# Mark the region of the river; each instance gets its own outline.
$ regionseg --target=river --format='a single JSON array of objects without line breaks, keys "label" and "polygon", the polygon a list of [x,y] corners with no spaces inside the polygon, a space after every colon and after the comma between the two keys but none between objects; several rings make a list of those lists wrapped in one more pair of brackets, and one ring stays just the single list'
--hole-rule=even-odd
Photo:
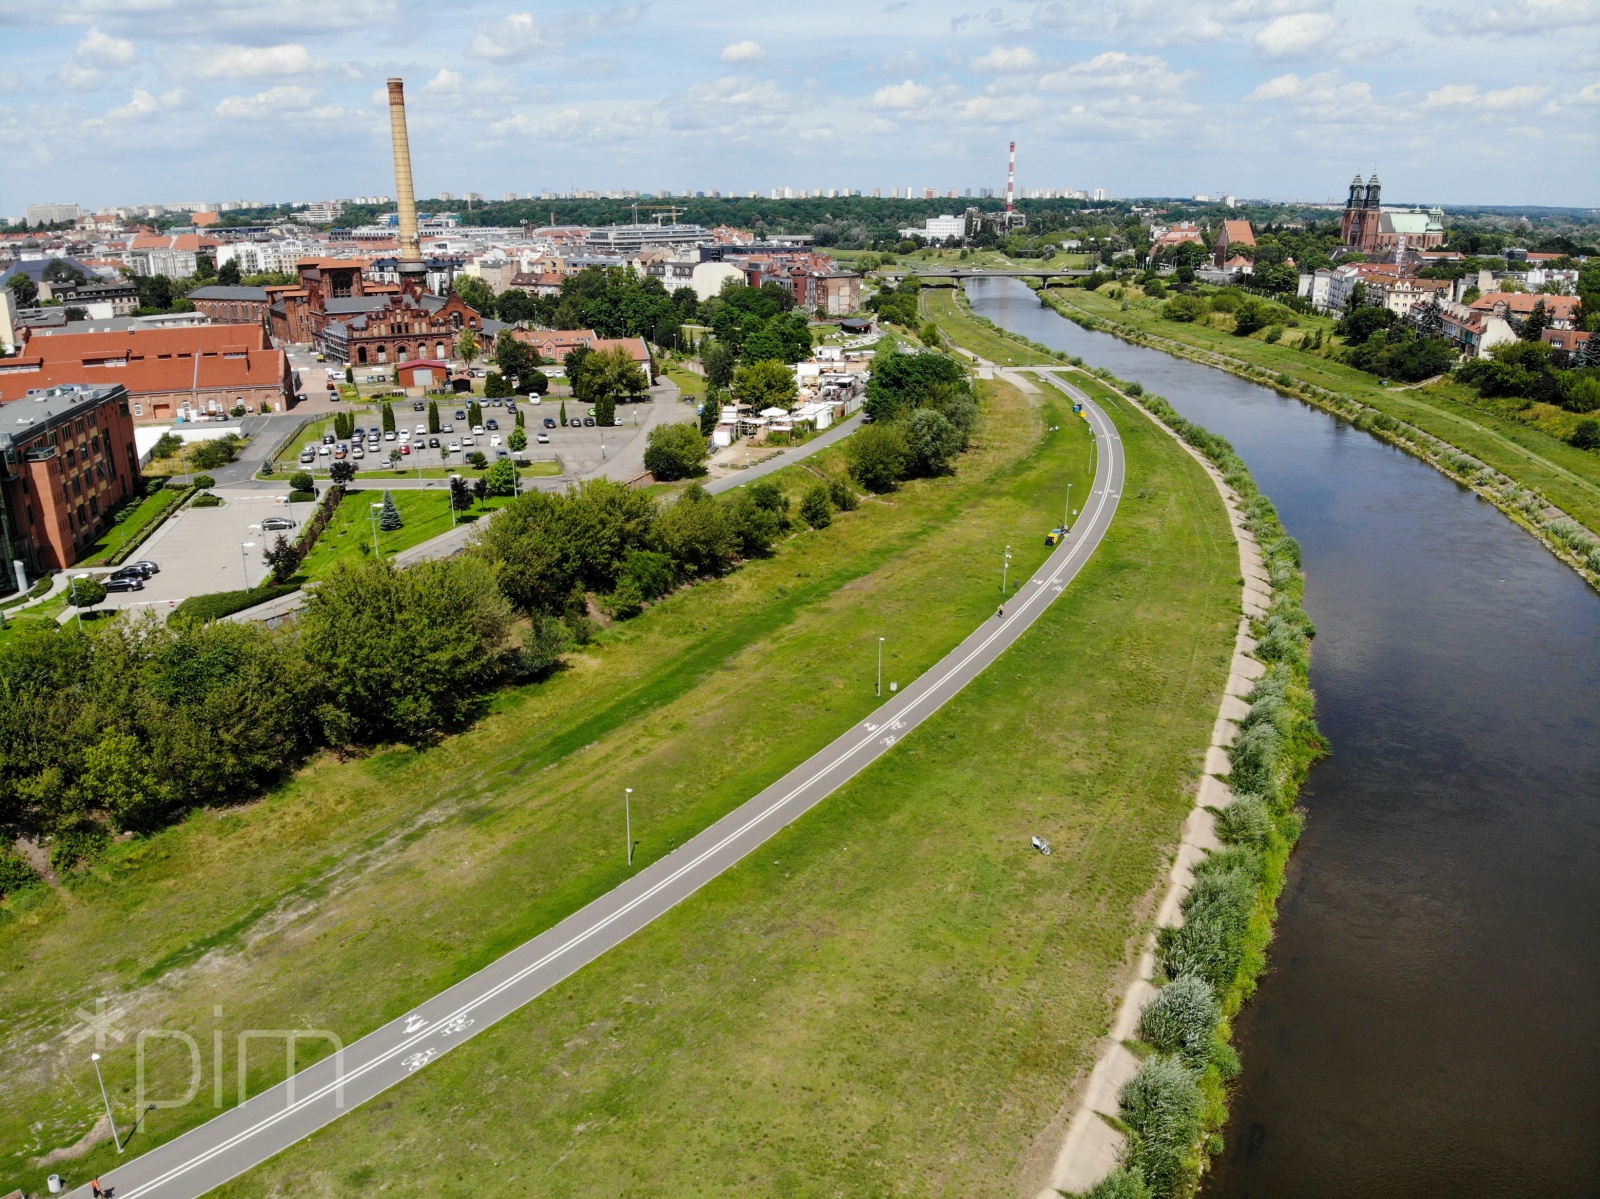
[{"label": "river", "polygon": [[1164,396],[1185,416],[1230,439],[1303,547],[1308,609],[1317,626],[1312,673],[1320,726],[1334,748],[1304,790],[1305,832],[1292,862],[1267,975],[1234,1030],[1244,1069],[1236,1085],[1225,1148],[1201,1192],[1211,1198],[1600,1195],[1600,596],[1490,505],[1429,467],[1320,411],[1222,372],[1083,329],[1042,306],[1032,291],[1010,279],[969,284],[974,310],[1032,340],[1070,352]]}]

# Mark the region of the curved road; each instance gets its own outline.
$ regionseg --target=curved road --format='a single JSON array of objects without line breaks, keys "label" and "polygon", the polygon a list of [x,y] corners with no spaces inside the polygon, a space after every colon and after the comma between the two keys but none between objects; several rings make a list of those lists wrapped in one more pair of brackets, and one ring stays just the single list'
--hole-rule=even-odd
[{"label": "curved road", "polygon": [[1084,407],[1099,447],[1094,485],[1075,530],[1009,601],[1004,618],[991,618],[924,675],[826,748],[685,844],[562,922],[398,1019],[243,1104],[102,1176],[120,1199],[191,1199],[248,1170],[389,1088],[475,1034],[508,1016],[680,903],[877,760],[963,688],[1017,640],[1084,566],[1110,526],[1124,485],[1124,456],[1116,429],[1098,406],[1053,376],[1046,376]]}]

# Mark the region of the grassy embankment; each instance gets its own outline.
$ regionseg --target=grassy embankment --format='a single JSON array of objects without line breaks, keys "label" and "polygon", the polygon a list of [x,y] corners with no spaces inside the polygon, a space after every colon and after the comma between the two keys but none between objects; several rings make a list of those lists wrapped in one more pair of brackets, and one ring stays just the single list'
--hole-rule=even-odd
[{"label": "grassy embankment", "polygon": [[998,365],[1007,366],[1046,365],[1055,361],[1052,356],[1034,349],[1022,339],[1009,336],[997,328],[977,320],[959,301],[957,289],[925,289],[918,295],[923,317],[935,322],[956,345]]},{"label": "grassy embankment", "polygon": [[1213,314],[1216,326],[1162,320],[1159,301],[1134,296],[1125,311],[1105,286],[1095,294],[1079,289],[1050,289],[1046,297],[1066,315],[1090,318],[1105,330],[1229,370],[1337,412],[1340,407],[1327,396],[1343,396],[1436,437],[1543,497],[1589,528],[1600,532],[1600,455],[1572,447],[1561,440],[1575,416],[1539,404],[1521,414],[1501,402],[1481,400],[1472,389],[1448,380],[1414,388],[1382,387],[1374,376],[1298,347],[1299,340],[1320,327],[1326,347],[1334,322],[1322,317],[1299,317],[1301,329],[1286,331],[1282,341],[1270,345],[1259,334],[1246,338],[1234,336],[1221,314]]},{"label": "grassy embankment", "polygon": [[[89,1063],[60,1037],[77,1007],[103,995],[124,1011],[122,1026],[196,1029],[328,1027],[351,1040],[563,917],[624,878],[617,797],[630,785],[644,863],[668,851],[874,710],[872,683],[878,635],[887,635],[887,679],[914,678],[994,610],[1002,545],[1018,548],[1014,569],[1024,574],[1045,556],[1042,541],[1068,479],[1087,483],[1088,435],[1078,421],[1048,422],[1009,386],[993,385],[980,438],[954,477],[916,482],[816,533],[801,533],[729,577],[690,588],[608,633],[547,683],[505,693],[477,727],[423,751],[402,747],[360,758],[319,757],[266,799],[238,810],[202,813],[152,838],[115,845],[106,860],[59,891],[36,886],[0,904],[0,959],[25,967],[0,975],[0,1024],[10,1051],[0,1066],[0,1142],[10,1147],[3,1180],[37,1189],[46,1170],[28,1166],[35,1155],[73,1143],[97,1118]],[[132,1144],[136,1151],[202,1120],[212,1109],[200,1103],[148,1116]],[[122,1121],[132,1098],[132,1050],[124,1043],[103,1062]],[[838,470],[840,451],[832,449],[776,477],[797,498],[817,469]],[[188,1059],[152,1061],[157,1096],[181,1092]],[[269,1049],[252,1061],[251,1090],[280,1078],[283,1061]],[[73,1171],[108,1168],[116,1155],[103,1145],[77,1161]],[[238,1089],[229,1064],[223,1092]]]},{"label": "grassy embankment", "polygon": [[168,515],[183,497],[183,491],[162,488],[131,506],[97,541],[75,566],[92,567],[104,565],[125,546]]},{"label": "grassy embankment", "polygon": [[[488,1187],[550,1195],[1010,1195],[1041,1182],[1056,1145],[1051,1125],[1105,1032],[1186,808],[1226,672],[1238,610],[1237,556],[1216,491],[1192,459],[1141,416],[1111,403],[1129,458],[1129,487],[1114,527],[1083,575],[1001,661],[855,782],[698,895],[527,1009],[476,1038],[378,1101],[222,1190],[226,1196],[345,1192],[379,1178],[403,1194],[462,1195]],[[1013,475],[1015,483],[1054,498],[1058,474],[1042,456]],[[1054,842],[1050,858],[1028,848],[1035,832]],[[1051,404],[1065,433],[1083,428]]]},{"label": "grassy embankment", "polygon": [[[327,574],[336,564],[358,562],[367,556],[373,541],[372,504],[382,502],[383,490],[353,488],[347,492],[310,554],[304,559],[296,576],[314,579]],[[454,528],[446,492],[398,489],[390,492],[404,524],[398,531],[377,531],[377,544],[383,555],[392,556]],[[509,502],[509,497],[490,497],[457,516],[458,520],[478,520]],[[303,506],[306,516],[312,510],[309,504]]]}]

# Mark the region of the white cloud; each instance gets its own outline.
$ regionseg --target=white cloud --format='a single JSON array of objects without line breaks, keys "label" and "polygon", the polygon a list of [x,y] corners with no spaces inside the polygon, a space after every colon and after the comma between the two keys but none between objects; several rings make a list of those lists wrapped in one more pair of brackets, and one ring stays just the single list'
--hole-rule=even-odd
[{"label": "white cloud", "polygon": [[1338,30],[1339,24],[1335,18],[1325,13],[1302,13],[1277,18],[1260,30],[1254,38],[1257,48],[1270,59],[1302,56],[1317,48]]},{"label": "white cloud", "polygon": [[1103,53],[1087,61],[1072,64],[1065,69],[1044,75],[1039,82],[1040,90],[1065,92],[1084,91],[1113,92],[1138,95],[1149,94],[1172,95],[1181,91],[1185,83],[1195,76],[1193,71],[1175,72],[1161,57],[1132,55],[1118,51]]},{"label": "white cloud", "polygon": [[1355,80],[1345,81],[1338,71],[1327,71],[1303,77],[1292,72],[1259,85],[1246,99],[1251,101],[1288,104],[1302,116],[1315,121],[1347,121],[1359,115],[1375,115],[1379,110],[1374,100],[1370,85],[1363,81]]},{"label": "white cloud", "polygon": [[1550,88],[1534,85],[1524,85],[1487,92],[1483,98],[1484,107],[1491,110],[1503,110],[1529,107],[1548,95]]},{"label": "white cloud", "polygon": [[215,106],[216,115],[229,119],[260,120],[281,116],[288,112],[305,113],[311,110],[319,94],[313,88],[294,85],[283,85],[248,96],[234,96],[225,98]]},{"label": "white cloud", "polygon": [[1541,36],[1559,29],[1600,25],[1600,0],[1499,0],[1498,3],[1472,4],[1463,3],[1446,8],[1419,10],[1419,15],[1434,29],[1440,32],[1462,36],[1483,35],[1506,36]]},{"label": "white cloud", "polygon": [[638,22],[645,13],[645,5],[638,4],[629,6],[617,6],[601,11],[564,13],[545,20],[536,19],[531,12],[513,13],[500,22],[480,28],[468,51],[472,56],[490,59],[506,59],[548,56],[559,52],[575,41],[615,32],[624,27]]},{"label": "white cloud", "polygon": [[1475,84],[1449,84],[1427,94],[1424,107],[1429,108],[1442,108],[1460,106],[1469,106],[1477,103],[1481,93]]},{"label": "white cloud", "polygon": [[136,88],[128,104],[111,108],[105,114],[107,121],[137,121],[166,109],[173,109],[184,99],[184,92],[179,88],[162,94],[159,98],[148,91]]},{"label": "white cloud", "polygon": [[757,41],[747,39],[727,45],[721,52],[720,57],[724,63],[758,63],[766,60],[766,51]]},{"label": "white cloud", "polygon": [[1004,74],[1036,70],[1041,65],[1041,59],[1035,51],[1027,47],[1007,48],[996,46],[986,54],[973,60],[971,66],[974,71],[992,74]]},{"label": "white cloud", "polygon": [[831,127],[819,127],[803,129],[799,131],[798,135],[801,140],[808,141],[821,141],[830,139],[835,135]]},{"label": "white cloud", "polygon": [[901,110],[916,108],[931,101],[934,94],[932,89],[918,84],[910,78],[901,83],[882,87],[874,93],[873,102],[876,107]]},{"label": "white cloud", "polygon": [[434,78],[424,85],[423,90],[430,93],[446,95],[458,95],[464,90],[465,80],[462,74],[442,67]]},{"label": "white cloud", "polygon": [[103,33],[96,27],[92,27],[79,43],[75,52],[75,59],[84,66],[111,69],[130,65],[137,59],[137,51],[131,41],[112,37]]},{"label": "white cloud", "polygon": [[200,52],[194,70],[196,77],[204,79],[246,79],[307,74],[318,66],[304,46],[291,43],[273,46],[257,47],[230,45]]}]

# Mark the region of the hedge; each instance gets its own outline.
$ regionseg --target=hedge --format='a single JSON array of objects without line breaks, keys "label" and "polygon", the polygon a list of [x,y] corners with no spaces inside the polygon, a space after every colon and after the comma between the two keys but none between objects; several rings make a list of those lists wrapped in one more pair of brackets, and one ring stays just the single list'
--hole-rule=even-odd
[{"label": "hedge", "polygon": [[173,619],[190,620],[202,623],[219,619],[254,606],[299,591],[298,586],[291,584],[262,584],[253,589],[218,592],[189,597],[179,603],[173,613]]}]

